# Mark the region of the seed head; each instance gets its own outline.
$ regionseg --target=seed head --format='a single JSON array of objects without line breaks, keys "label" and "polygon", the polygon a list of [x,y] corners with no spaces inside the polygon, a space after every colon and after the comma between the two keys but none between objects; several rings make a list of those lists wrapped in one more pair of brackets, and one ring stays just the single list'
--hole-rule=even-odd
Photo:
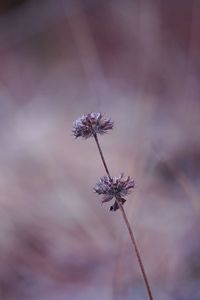
[{"label": "seed head", "polygon": [[[99,181],[94,188],[94,190],[97,194],[102,195],[103,195],[103,198],[102,203],[107,202],[115,198],[123,205],[126,201],[123,197],[127,196],[130,192],[130,189],[134,188],[135,185],[134,182],[129,176],[125,178],[123,174],[120,175],[122,176],[116,177],[112,177],[111,179],[107,176],[102,177]],[[114,205],[110,207],[110,210],[114,211],[118,209],[119,207],[117,201],[115,201]]]},{"label": "seed head", "polygon": [[107,133],[107,131],[112,129],[113,127],[113,122],[109,119],[105,118],[101,113],[92,112],[92,113],[82,115],[81,117],[76,120],[73,124],[73,131],[72,129],[73,134],[76,138],[81,137],[85,138],[86,139],[90,137],[95,134],[102,134]]}]

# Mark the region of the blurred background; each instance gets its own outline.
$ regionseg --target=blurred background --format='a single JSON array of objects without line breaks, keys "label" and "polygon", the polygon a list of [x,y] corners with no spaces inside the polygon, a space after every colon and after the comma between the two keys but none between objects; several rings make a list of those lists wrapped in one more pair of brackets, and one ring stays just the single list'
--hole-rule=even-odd
[{"label": "blurred background", "polygon": [[200,0],[126,0],[70,0],[0,0],[0,212],[0,299],[5,300],[85,300],[96,299],[112,300],[147,299],[138,263],[119,211],[113,213],[109,212],[109,204],[101,205],[101,200],[92,190],[97,180],[105,174],[94,140],[75,140],[71,133],[73,121],[82,114],[93,111],[99,111],[116,122],[113,131],[99,139],[112,175],[118,175],[122,172],[134,178],[136,187],[124,206],[137,240],[155,300],[200,300],[200,129],[200,84]]}]

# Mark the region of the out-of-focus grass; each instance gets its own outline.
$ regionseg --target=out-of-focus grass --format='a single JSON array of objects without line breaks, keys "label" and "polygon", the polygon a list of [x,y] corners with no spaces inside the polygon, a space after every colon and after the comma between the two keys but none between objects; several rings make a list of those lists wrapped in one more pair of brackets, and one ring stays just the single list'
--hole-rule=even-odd
[{"label": "out-of-focus grass", "polygon": [[199,117],[200,113],[199,92],[199,6],[198,1],[94,1],[49,1],[27,1],[16,8],[2,11],[0,18],[0,142],[0,196],[0,283],[1,299],[106,299],[146,299],[137,262],[132,262],[132,249],[120,215],[108,212],[109,207],[100,205],[99,198],[91,191],[96,182],[104,173],[95,145],[92,140],[85,141],[75,140],[71,134],[72,121],[84,112],[100,111],[115,121],[114,131],[100,139],[106,158],[112,173],[117,175],[123,171],[136,179],[136,189],[125,205],[131,223],[134,228],[155,299],[199,299],[199,221],[199,178],[200,172]]}]

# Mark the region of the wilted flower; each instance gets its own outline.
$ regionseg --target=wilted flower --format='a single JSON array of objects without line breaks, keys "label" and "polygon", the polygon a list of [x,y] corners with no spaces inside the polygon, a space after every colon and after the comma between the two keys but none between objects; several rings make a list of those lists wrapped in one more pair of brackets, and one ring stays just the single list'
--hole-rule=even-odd
[{"label": "wilted flower", "polygon": [[87,139],[88,138],[95,134],[103,134],[107,132],[109,130],[113,128],[113,122],[109,119],[106,118],[100,113],[93,112],[88,114],[83,115],[79,118],[73,123],[73,131],[72,129],[73,134],[76,138],[81,136],[82,137]]},{"label": "wilted flower", "polygon": [[[110,178],[107,176],[102,177],[96,185],[94,189],[94,191],[100,195],[103,195],[103,198],[102,203],[107,202],[115,198],[123,205],[126,200],[122,197],[124,197],[130,193],[130,189],[134,188],[135,185],[133,180],[128,176],[126,179],[122,173],[120,177],[114,177]],[[118,209],[119,207],[117,201],[115,201],[114,205],[110,207],[110,210],[114,211]]]},{"label": "wilted flower", "polygon": [[73,134],[76,138],[80,136],[86,139],[93,136],[98,148],[99,153],[107,175],[101,178],[94,188],[94,191],[98,194],[103,196],[102,203],[107,202],[115,198],[114,204],[110,208],[111,211],[115,211],[120,208],[122,213],[123,218],[131,239],[132,244],[133,244],[140,267],[142,274],[145,286],[150,300],[153,300],[151,289],[146,274],[137,244],[131,227],[125,211],[122,205],[127,201],[123,197],[127,196],[134,187],[135,186],[134,182],[130,177],[126,177],[122,174],[118,177],[111,177],[98,140],[97,134],[104,134],[109,130],[113,128],[113,122],[109,119],[104,118],[101,113],[95,113],[93,112],[82,116],[73,123]]}]

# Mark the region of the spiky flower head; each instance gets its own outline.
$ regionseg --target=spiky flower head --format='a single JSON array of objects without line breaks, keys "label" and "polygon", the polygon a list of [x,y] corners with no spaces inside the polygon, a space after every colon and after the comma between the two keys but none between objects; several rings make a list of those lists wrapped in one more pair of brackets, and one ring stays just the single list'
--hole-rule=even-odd
[{"label": "spiky flower head", "polygon": [[102,177],[99,181],[94,188],[94,190],[97,194],[102,195],[103,195],[103,198],[102,203],[107,202],[113,199],[115,197],[117,201],[113,202],[115,203],[110,208],[111,211],[115,211],[119,208],[118,203],[119,202],[123,205],[126,201],[123,197],[127,196],[130,192],[130,189],[134,188],[135,185],[133,180],[128,176],[129,177],[124,177],[124,174],[122,174],[118,177],[114,177],[110,178],[107,176]]},{"label": "spiky flower head", "polygon": [[105,118],[101,113],[93,112],[91,113],[82,115],[81,117],[76,120],[73,124],[73,131],[72,129],[73,134],[76,138],[81,137],[85,138],[86,139],[90,137],[95,134],[102,134],[107,133],[107,131],[112,129],[113,127],[113,122],[109,119]]}]

